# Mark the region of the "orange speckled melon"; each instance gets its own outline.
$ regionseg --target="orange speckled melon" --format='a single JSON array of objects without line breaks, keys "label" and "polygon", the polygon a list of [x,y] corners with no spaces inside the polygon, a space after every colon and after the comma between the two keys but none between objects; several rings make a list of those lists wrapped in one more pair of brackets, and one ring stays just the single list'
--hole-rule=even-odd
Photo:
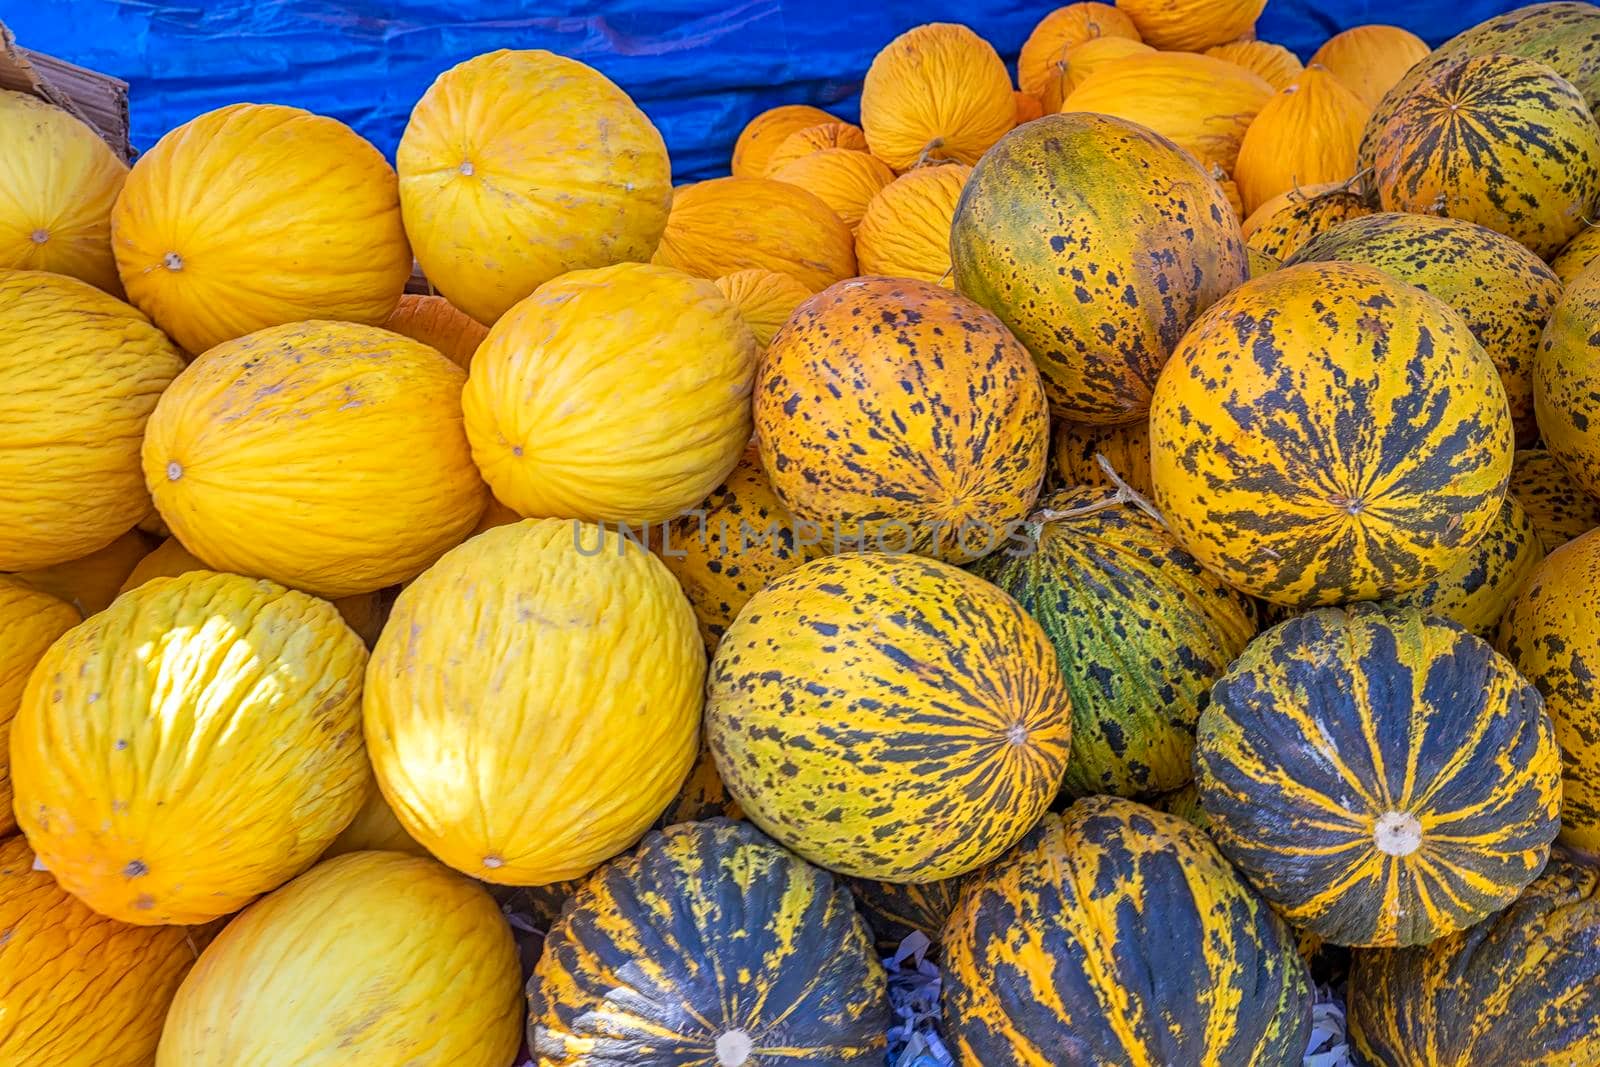
[{"label": "orange speckled melon", "polygon": [[1543,448],[1516,452],[1509,489],[1529,515],[1546,552],[1550,552],[1600,525],[1600,500],[1590,495],[1575,482],[1551,453]]},{"label": "orange speckled melon", "polygon": [[995,49],[965,25],[933,23],[914,27],[893,40],[876,55],[865,76],[861,96],[861,124],[873,154],[900,172],[928,159],[947,159],[971,165],[1016,124],[1010,76]]},{"label": "orange speckled melon", "polygon": [[1017,62],[1018,84],[1022,91],[1038,95],[1046,114],[1058,111],[1068,89],[1066,78],[1068,56],[1082,44],[1100,40],[1120,40],[1139,43],[1138,31],[1127,14],[1108,4],[1096,2],[1078,2],[1055,9],[1038,22],[1023,44]]},{"label": "orange speckled melon", "polygon": [[1046,468],[1049,418],[1038,373],[1025,351],[995,316],[966,298],[930,283],[906,279],[864,278],[837,284],[802,305],[767,350],[755,389],[755,434],[764,468],[777,495],[795,514],[820,524],[828,547],[922,552],[959,563],[999,549],[1033,506]]},{"label": "orange speckled melon", "polygon": [[133,308],[76,279],[42,272],[0,270],[0,486],[0,571],[38,569],[81,558],[110,544],[149,513],[150,503],[138,465],[138,453],[148,418],[162,393],[183,368],[182,356],[166,337]]},{"label": "orange speckled melon", "polygon": [[1020,91],[1015,91],[1013,95],[1015,106],[1015,124],[1019,125],[1040,117],[1045,113],[1042,102],[1039,97],[1033,94]]},{"label": "orange speckled melon", "polygon": [[1276,90],[1282,91],[1299,79],[1304,69],[1298,57],[1288,49],[1280,45],[1258,40],[1251,39],[1230,42],[1206,48],[1203,54],[1234,63],[1257,74]]},{"label": "orange speckled melon", "polygon": [[1372,209],[1354,183],[1329,184],[1291,190],[1268,201],[1247,216],[1241,227],[1250,250],[1284,261],[1316,235],[1346,220],[1370,214]]},{"label": "orange speckled melon", "polygon": [[1109,486],[1114,484],[1096,457],[1104,455],[1119,479],[1147,497],[1153,492],[1150,476],[1149,430],[1147,421],[1111,426],[1103,426],[1054,420],[1052,449],[1055,471],[1065,486],[1091,485]]},{"label": "orange speckled melon", "polygon": [[459,408],[464,372],[432,348],[378,327],[311,320],[261,331],[213,349],[190,365],[160,400],[143,445],[144,472],[155,503],[175,534],[190,551],[216,569],[261,576],[330,598],[370,592],[411,578],[474,529],[488,496],[473,464]]},{"label": "orange speckled melon", "polygon": [[1389,25],[1363,25],[1348,29],[1328,39],[1313,55],[1310,62],[1325,67],[1360,99],[1369,112],[1378,105],[1388,91],[1416,64],[1429,54],[1430,50],[1425,41],[1401,27]]},{"label": "orange speckled melon", "polygon": [[1232,584],[1272,603],[1301,607],[1387,597],[1410,591],[1455,565],[1490,528],[1501,507],[1512,459],[1512,423],[1498,373],[1462,318],[1439,299],[1369,266],[1334,262],[1299,265],[1244,283],[1200,317],[1162,373],[1151,408],[1152,473],[1157,504],[1189,552]]},{"label": "orange speckled melon", "polygon": [[1267,101],[1244,135],[1234,172],[1247,214],[1278,195],[1309,185],[1344,181],[1354,176],[1357,150],[1367,114],[1366,106],[1327,70],[1313,64]]},{"label": "orange speckled melon", "polygon": [[25,838],[19,835],[0,841],[0,991],[0,1062],[21,1067],[148,1067],[153,1063],[167,1007],[206,940],[206,931],[177,927],[137,927],[102,917],[61,889],[49,873],[34,868],[34,856]]},{"label": "orange speckled melon", "polygon": [[1533,397],[1538,426],[1542,430],[1545,446],[1577,484],[1592,497],[1600,498],[1600,359],[1600,270],[1584,272],[1566,288],[1549,319],[1533,363]]},{"label": "orange speckled melon", "polygon": [[128,167],[94,131],[76,117],[33,96],[0,89],[0,142],[8,146],[0,165],[0,268],[47,271],[76,277],[116,296],[123,294],[111,246],[110,212],[128,174]]},{"label": "orange speckled melon", "polygon": [[177,992],[163,1030],[155,1067],[241,1067],[245,1065],[450,1065],[454,1067],[505,1067],[517,1054],[522,1013],[520,965],[511,931],[488,892],[431,860],[389,852],[363,852],[328,860],[239,915],[206,949]]},{"label": "orange speckled melon", "polygon": [[497,323],[475,358],[463,399],[473,456],[497,498],[525,516],[643,523],[662,522],[699,503],[733,468],[751,435],[750,393],[758,357],[757,339],[734,305],[711,282],[660,266],[620,263],[610,268],[572,273],[545,284]]},{"label": "orange speckled melon", "polygon": [[836,122],[835,117],[826,111],[807,105],[793,104],[770,108],[751,119],[742,130],[736,142],[731,161],[731,175],[742,177],[765,177],[771,155],[789,134],[814,126]]},{"label": "orange speckled melon", "polygon": [[439,75],[414,108],[396,154],[405,224],[423,271],[442,295],[477,320],[488,325],[545,281],[568,271],[649,259],[661,238],[671,203],[670,162],[660,134],[629,96],[603,75],[580,62],[544,51],[502,49],[464,61]]},{"label": "orange speckled melon", "polygon": [[1587,223],[1600,192],[1600,128],[1579,90],[1553,70],[1535,61],[1508,55],[1491,55],[1463,60],[1422,81],[1394,111],[1375,137],[1374,180],[1383,210],[1441,215],[1476,222],[1516,239],[1542,257],[1555,256]]},{"label": "orange speckled melon", "polygon": [[772,179],[798,186],[811,192],[829,206],[854,233],[867,205],[877,193],[895,180],[895,174],[886,164],[867,152],[841,148],[829,148],[801,157],[777,167],[771,173]]},{"label": "orange speckled melon", "polygon": [[715,280],[718,290],[733,304],[753,333],[759,346],[764,349],[798,306],[814,294],[790,275],[757,269],[732,272]]},{"label": "orange speckled melon", "polygon": [[814,291],[855,274],[854,242],[849,228],[825,202],[798,186],[766,179],[732,177],[701,182],[678,190],[674,196],[671,217],[652,262],[707,279],[739,270],[757,268],[788,274]]},{"label": "orange speckled melon", "polygon": [[865,275],[913,278],[952,287],[950,251],[950,230],[957,202],[973,168],[960,163],[919,167],[897,178],[870,200],[856,229],[855,248],[860,271]]},{"label": "orange speckled melon", "polygon": [[1231,174],[1247,129],[1274,92],[1270,84],[1253,72],[1229,61],[1181,51],[1134,55],[1105,64],[1074,89],[1062,104],[1061,112],[1094,112],[1127,120],[1164,136],[1204,163],[1216,163]]},{"label": "orange speckled melon", "polygon": [[1586,225],[1549,263],[1564,285],[1569,285],[1600,257],[1600,227]]},{"label": "orange speckled melon", "polygon": [[847,123],[830,120],[792,132],[779,143],[768,160],[763,177],[772,177],[779,168],[811,154],[833,148],[839,148],[868,152],[868,144],[860,127]]},{"label": "orange speckled melon", "polygon": [[1056,106],[1046,110],[1052,113],[1060,111],[1062,103],[1068,95],[1096,72],[1109,63],[1132,56],[1152,54],[1155,50],[1134,38],[1115,36],[1105,36],[1091,39],[1073,47],[1062,62],[1060,80],[1052,89],[1050,96]]},{"label": "orange speckled melon", "polygon": [[1514,496],[1508,493],[1496,521],[1465,557],[1453,567],[1432,579],[1427,585],[1389,600],[1388,605],[1412,606],[1436,616],[1448,619],[1486,639],[1493,639],[1502,617],[1546,554],[1532,520]]},{"label": "orange speckled melon", "polygon": [[718,770],[748,819],[788,848],[813,862],[848,875],[891,881],[931,881],[962,874],[999,856],[1042,816],[1060,786],[1070,742],[1070,708],[1053,649],[1043,631],[1012,599],[987,582],[948,564],[912,555],[849,553],[815,560],[774,580],[748,602],[719,644],[708,685],[706,729]]},{"label": "orange speckled melon", "polygon": [[580,876],[632,843],[668,805],[695,758],[706,656],[693,612],[672,575],[654,555],[609,529],[548,518],[488,530],[449,553],[402,592],[372,655],[365,695],[365,723],[371,759],[385,797],[408,833],[449,865],[488,882],[539,886]]},{"label": "orange speckled melon", "polygon": [[45,865],[67,890],[104,915],[139,924],[193,923],[229,914],[307,868],[354,816],[372,785],[361,738],[361,689],[367,651],[330,604],[269,582],[210,572],[195,572],[136,588],[55,642],[36,667],[13,725],[11,746],[16,818]]},{"label": "orange speckled melon", "polygon": [[13,812],[8,741],[12,722],[21,702],[28,679],[35,665],[54,641],[80,622],[80,615],[71,605],[9,577],[0,576],[0,836],[12,833],[17,828]]},{"label": "orange speckled melon", "polygon": [[1151,388],[1173,347],[1200,312],[1247,277],[1247,263],[1238,223],[1222,191],[1191,158],[1165,138],[1124,120],[1087,113],[1044,117],[1010,134],[977,165],[960,198],[949,239],[957,289],[995,312],[1029,350],[1040,367],[1054,414],[1070,420],[1110,424],[1137,421],[1148,408]]},{"label": "orange speckled melon", "polygon": [[39,570],[16,572],[15,577],[72,605],[85,617],[97,613],[109,605],[122,590],[126,579],[150,550],[153,540],[134,528],[103,548],[82,558]]},{"label": "orange speckled melon", "polygon": [[404,294],[395,310],[383,324],[385,328],[434,348],[464,370],[469,368],[472,356],[487,334],[487,328],[452,305],[442,296],[432,295]]},{"label": "orange speckled melon", "polygon": [[1166,51],[1197,51],[1252,35],[1256,21],[1266,4],[1266,0],[1117,0],[1117,8],[1131,17],[1143,40],[1156,48]]},{"label": "orange speckled melon", "polygon": [[117,266],[130,300],[188,352],[197,355],[220,343],[268,327],[315,318],[381,324],[394,309],[413,268],[394,171],[378,151],[342,123],[300,109],[276,105],[238,104],[205,113],[167,134],[136,162],[116,203],[111,227]]}]

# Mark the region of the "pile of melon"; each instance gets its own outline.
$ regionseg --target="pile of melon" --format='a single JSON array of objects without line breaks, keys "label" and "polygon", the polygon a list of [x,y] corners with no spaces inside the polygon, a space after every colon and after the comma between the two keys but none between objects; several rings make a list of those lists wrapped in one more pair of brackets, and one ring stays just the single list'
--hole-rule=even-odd
[{"label": "pile of melon", "polygon": [[[763,112],[739,133],[729,176],[674,187],[666,144],[626,93],[591,68],[543,51],[496,51],[446,70],[415,106],[394,164],[337,121],[279,105],[240,104],[196,117],[126,167],[85,125],[33,98],[0,92],[0,1003],[0,1064],[61,1067],[443,1067],[1289,1065],[1336,1062],[1411,1067],[1600,1063],[1600,268],[1600,6],[1544,2],[1489,20],[1434,50],[1395,26],[1350,29],[1303,61],[1253,33],[1264,0],[1121,0],[1044,12],[1015,69],[965,26],[925,24],[889,42],[864,74],[859,125],[804,104]],[[910,973],[939,983],[912,1012],[890,989]],[[419,266],[431,295],[402,295]]]}]

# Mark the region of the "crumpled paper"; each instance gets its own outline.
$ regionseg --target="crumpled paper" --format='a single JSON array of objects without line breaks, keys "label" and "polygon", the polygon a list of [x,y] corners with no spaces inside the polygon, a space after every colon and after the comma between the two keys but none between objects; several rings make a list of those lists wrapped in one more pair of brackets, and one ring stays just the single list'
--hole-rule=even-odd
[{"label": "crumpled paper", "polygon": [[1344,1001],[1335,991],[1327,987],[1318,987],[1312,1010],[1312,1035],[1301,1067],[1352,1067],[1352,1054],[1348,1045]]},{"label": "crumpled paper", "polygon": [[893,1019],[888,1034],[888,1064],[892,1067],[955,1067],[955,1060],[946,1047],[938,1030],[942,976],[939,968],[928,959],[929,939],[922,932],[913,932],[904,939],[893,956],[883,960],[888,979],[888,993]]}]

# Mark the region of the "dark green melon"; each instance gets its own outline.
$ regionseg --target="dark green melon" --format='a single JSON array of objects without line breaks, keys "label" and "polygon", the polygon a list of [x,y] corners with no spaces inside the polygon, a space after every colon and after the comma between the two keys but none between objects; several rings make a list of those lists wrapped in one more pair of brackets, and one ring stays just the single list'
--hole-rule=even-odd
[{"label": "dark green melon", "polygon": [[1011,852],[982,872],[964,890],[946,928],[943,960],[945,1037],[965,1067],[1101,1067],[1105,1065],[1298,1065],[1309,1041],[1312,994],[1307,971],[1284,924],[1227,863],[1207,836],[1181,818],[1121,798],[1096,797],[1078,801],[1062,815],[1050,814]]},{"label": "dark green melon", "polygon": [[892,955],[906,938],[914,933],[921,933],[936,947],[940,942],[944,925],[955,906],[961,889],[970,879],[970,874],[923,884],[900,884],[853,878],[846,880],[856,899],[857,907],[875,937],[878,952],[884,956]]},{"label": "dark green melon", "polygon": [[605,864],[584,881],[551,931],[529,987],[529,1045],[542,1067],[641,1067],[647,1063],[680,1067],[793,1067],[797,1064],[882,1067],[889,1018],[885,976],[848,890],[826,873],[800,860],[745,823],[714,819],[649,833],[634,852]]},{"label": "dark green melon", "polygon": [[1197,563],[1158,522],[1110,488],[1084,486],[1053,493],[1026,525],[1037,550],[1027,554],[1002,551],[969,566],[1010,594],[1040,623],[1054,646],[1070,699],[1073,718],[1070,758],[1063,788],[1072,797],[1102,793],[1139,797],[1176,789],[1192,779],[1193,728],[1212,686],[1257,632],[1253,603]]}]

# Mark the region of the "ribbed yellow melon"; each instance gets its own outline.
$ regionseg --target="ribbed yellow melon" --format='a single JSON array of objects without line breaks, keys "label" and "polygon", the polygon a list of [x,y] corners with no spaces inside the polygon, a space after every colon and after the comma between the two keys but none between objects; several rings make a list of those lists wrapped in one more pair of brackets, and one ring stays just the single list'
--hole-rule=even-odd
[{"label": "ribbed yellow melon", "polygon": [[715,278],[738,270],[755,268],[789,274],[815,292],[857,272],[850,228],[818,197],[796,186],[767,179],[729,177],[682,187],[674,194],[671,217],[652,262],[704,278]]},{"label": "ribbed yellow melon", "polygon": [[487,530],[448,554],[401,593],[371,659],[365,695],[365,723],[371,759],[384,795],[407,832],[443,861],[482,880],[509,885],[543,885],[580,876],[631,844],[669,804],[695,757],[706,659],[693,612],[673,576],[654,555],[611,530],[549,518]]},{"label": "ribbed yellow melon", "polygon": [[133,308],[76,279],[50,273],[0,270],[0,486],[0,571],[36,569],[77,559],[105,547],[148,514],[151,505],[138,466],[139,445],[159,396],[183,368],[183,358],[166,337]]},{"label": "ribbed yellow melon", "polygon": [[756,338],[737,310],[713,283],[653,264],[622,264],[593,271],[574,272],[547,283],[496,324],[475,359],[463,399],[473,456],[497,498],[525,516],[650,523],[663,521],[700,502],[732,470],[751,435],[750,395],[758,354]]},{"label": "ribbed yellow melon", "polygon": [[1431,52],[1425,41],[1401,27],[1389,25],[1363,25],[1348,29],[1327,40],[1312,57],[1310,62],[1325,67],[1359,98],[1369,111],[1377,106],[1387,92],[1418,62]]},{"label": "ribbed yellow melon", "polygon": [[496,903],[484,889],[430,860],[387,852],[364,852],[327,861],[238,916],[207,948],[179,989],[163,1028],[155,1067],[209,1067],[447,1065],[451,1067],[505,1067],[516,1055],[521,1029],[521,979],[515,941]]},{"label": "ribbed yellow melon", "polygon": [[122,288],[111,247],[111,210],[129,172],[126,165],[94,131],[70,113],[23,93],[0,89],[0,142],[7,146],[0,163],[0,268],[46,271],[76,277],[120,297]]},{"label": "ribbed yellow melon", "polygon": [[661,237],[671,202],[670,162],[661,135],[627,95],[604,75],[577,61],[542,50],[500,50],[467,60],[440,74],[414,108],[396,154],[405,224],[424,274],[450,302],[484,324],[490,323],[544,282],[567,271],[649,259]]},{"label": "ribbed yellow melon", "polygon": [[1300,77],[1304,69],[1298,57],[1288,49],[1280,45],[1253,39],[1230,42],[1205,49],[1204,54],[1234,63],[1257,74],[1278,91],[1286,89]]},{"label": "ribbed yellow melon", "polygon": [[16,572],[14,577],[73,606],[85,617],[104,610],[122,590],[126,579],[150,550],[153,541],[136,529],[127,532],[103,548],[82,558],[41,569]]},{"label": "ribbed yellow melon", "polygon": [[372,785],[361,738],[361,689],[367,651],[330,604],[269,582],[210,572],[196,572],[143,585],[69,632],[46,652],[33,673],[11,732],[16,818],[45,865],[65,888],[104,915],[143,925],[203,922],[232,912],[304,870],[353,818]]},{"label": "ribbed yellow melon", "polygon": [[718,290],[733,304],[753,333],[759,346],[764,348],[771,343],[773,336],[799,305],[814,294],[790,275],[757,269],[732,272],[715,280]]},{"label": "ribbed yellow melon", "polygon": [[867,205],[877,193],[895,180],[895,174],[886,164],[867,152],[843,148],[828,148],[796,159],[775,168],[769,176],[774,180],[798,186],[811,192],[829,206],[854,233]]},{"label": "ribbed yellow melon", "polygon": [[1134,489],[1148,496],[1153,492],[1150,476],[1149,426],[1146,420],[1115,426],[1100,426],[1061,419],[1054,422],[1052,448],[1056,474],[1066,486],[1096,485],[1109,486],[1114,484],[1098,458],[1103,456],[1117,477]]},{"label": "ribbed yellow melon", "polygon": [[957,202],[972,169],[961,163],[920,167],[903,174],[870,201],[856,230],[855,250],[861,274],[911,278],[952,287],[949,233]]},{"label": "ribbed yellow melon", "polygon": [[1015,124],[1019,125],[1040,117],[1044,114],[1043,105],[1039,97],[1033,94],[1020,91],[1012,93],[1015,106]]},{"label": "ribbed yellow melon", "polygon": [[34,667],[52,643],[80,621],[80,613],[63,601],[8,577],[0,576],[0,836],[12,833],[17,828],[13,812],[9,749],[11,724],[20,705],[28,679]]},{"label": "ribbed yellow melon", "polygon": [[1413,607],[1450,620],[1484,638],[1492,640],[1505,613],[1544,558],[1545,550],[1532,520],[1514,496],[1508,493],[1496,520],[1485,535],[1458,563],[1420,588],[1391,599],[1387,604]]},{"label": "ribbed yellow melon", "polygon": [[1070,93],[1103,67],[1112,62],[1132,56],[1153,54],[1155,50],[1134,38],[1115,36],[1108,36],[1090,39],[1072,48],[1061,64],[1061,76],[1051,95],[1056,107],[1047,109],[1051,113],[1061,111],[1061,104]]},{"label": "ribbed yellow melon", "polygon": [[1018,85],[1023,91],[1038,95],[1046,114],[1057,111],[1068,90],[1066,76],[1068,57],[1074,50],[1088,42],[1113,39],[1139,43],[1138,31],[1127,14],[1108,4],[1096,2],[1077,2],[1055,9],[1038,22],[1022,45],[1017,62]]},{"label": "ribbed yellow melon", "polygon": [[119,273],[130,300],[192,355],[262,328],[316,318],[373,324],[382,323],[395,307],[413,267],[394,171],[377,150],[337,120],[278,105],[237,104],[209,112],[171,131],[134,164],[112,215],[113,244]]},{"label": "ribbed yellow melon", "polygon": [[1550,262],[1553,269],[1564,284],[1570,284],[1600,257],[1600,227],[1588,225],[1572,238]]},{"label": "ribbed yellow melon", "polygon": [[1252,35],[1256,21],[1266,4],[1266,0],[1117,0],[1117,8],[1131,17],[1143,39],[1154,47],[1167,51],[1199,51],[1212,46]]},{"label": "ribbed yellow melon", "polygon": [[900,172],[926,160],[943,159],[972,164],[1015,125],[1011,81],[1005,65],[992,46],[964,25],[933,23],[913,28],[893,40],[876,55],[865,76],[861,97],[861,123],[873,154]]},{"label": "ribbed yellow melon", "polygon": [[408,294],[402,296],[395,310],[383,324],[385,328],[434,348],[464,370],[469,368],[472,356],[487,334],[487,328],[451,304],[443,296]]},{"label": "ribbed yellow melon", "polygon": [[374,788],[369,793],[365,802],[352,821],[329,845],[318,862],[354,852],[375,851],[399,852],[419,856],[429,856],[428,851],[407,833],[379,789]]},{"label": "ribbed yellow melon", "polygon": [[829,121],[795,131],[783,139],[772,152],[762,177],[773,177],[776,170],[803,157],[832,148],[839,148],[868,152],[868,145],[861,128],[853,124],[834,121]]},{"label": "ribbed yellow melon", "polygon": [[158,509],[185,546],[215,569],[257,575],[330,598],[369,592],[410,579],[472,531],[488,496],[472,462],[459,409],[464,376],[460,368],[427,346],[380,328],[313,320],[260,331],[211,350],[186,369],[158,405],[143,445],[144,473]]},{"label": "ribbed yellow melon", "polygon": [[1252,212],[1275,196],[1311,185],[1345,181],[1355,175],[1357,154],[1368,108],[1326,69],[1313,64],[1267,102],[1245,132],[1233,174],[1238,183],[1246,213]]},{"label": "ribbed yellow melon", "polygon": [[736,142],[731,161],[731,174],[741,177],[765,177],[771,154],[788,135],[808,127],[835,122],[835,117],[827,112],[809,105],[793,104],[771,108],[752,118],[742,130]]}]

